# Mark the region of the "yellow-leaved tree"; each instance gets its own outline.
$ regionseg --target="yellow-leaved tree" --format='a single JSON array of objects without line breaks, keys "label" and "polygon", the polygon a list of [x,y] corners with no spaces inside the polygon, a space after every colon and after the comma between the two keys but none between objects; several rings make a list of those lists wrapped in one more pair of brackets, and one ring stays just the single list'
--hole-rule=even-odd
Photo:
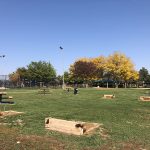
[{"label": "yellow-leaved tree", "polygon": [[115,82],[117,87],[120,83],[124,83],[125,88],[126,86],[129,82],[132,82],[138,80],[139,76],[138,72],[136,71],[133,63],[130,58],[125,55],[125,54],[118,52],[114,52],[113,54],[108,56],[108,57],[101,56],[94,58],[81,58],[75,61],[70,67],[70,72],[72,79],[77,80],[83,81],[100,80],[104,79],[108,83],[111,79],[111,81]]},{"label": "yellow-leaved tree", "polygon": [[[109,74],[113,80],[117,83],[121,82],[121,81],[125,83],[125,87],[126,87],[126,83],[130,80],[137,80],[138,78],[138,71],[137,73],[134,67],[134,65],[130,58],[125,55],[125,54],[118,52],[114,52],[112,55],[108,56],[106,65],[106,74]],[[118,84],[117,85],[118,87]]]},{"label": "yellow-leaved tree", "polygon": [[91,60],[95,66],[96,68],[96,69],[93,75],[94,78],[100,80],[98,79],[102,79],[106,68],[106,58],[103,56],[98,56],[100,57],[92,58]]}]

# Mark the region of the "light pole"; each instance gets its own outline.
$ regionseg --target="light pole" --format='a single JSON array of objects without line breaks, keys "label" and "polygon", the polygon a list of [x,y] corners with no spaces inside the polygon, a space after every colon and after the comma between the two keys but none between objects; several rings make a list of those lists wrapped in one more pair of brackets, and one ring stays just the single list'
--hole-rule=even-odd
[{"label": "light pole", "polygon": [[[63,68],[62,66],[63,70],[63,80],[62,89],[66,88],[65,87],[64,76],[64,66],[63,55],[62,56],[62,64]],[[60,47],[60,50],[64,50],[63,49],[60,45],[59,49]]]},{"label": "light pole", "polygon": [[[4,58],[6,56],[4,55],[0,55],[0,58]],[[5,86],[4,83],[4,81],[3,82],[3,86]],[[6,76],[4,80],[7,81],[6,80]]]}]

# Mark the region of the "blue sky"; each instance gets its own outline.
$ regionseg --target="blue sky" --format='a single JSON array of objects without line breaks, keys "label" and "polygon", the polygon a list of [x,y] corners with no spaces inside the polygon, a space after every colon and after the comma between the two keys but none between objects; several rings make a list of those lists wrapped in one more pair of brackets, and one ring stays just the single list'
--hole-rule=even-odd
[{"label": "blue sky", "polygon": [[[150,65],[149,61],[150,53],[150,0],[0,0],[0,55],[6,54],[6,58],[0,58],[0,74],[8,74],[14,71],[19,67],[25,67],[32,61],[37,61],[41,60],[50,61],[59,75],[63,72],[62,65],[66,71],[72,63],[78,58],[83,57],[96,57],[100,55],[107,56],[115,51],[121,51],[131,58],[135,64],[138,71],[143,66],[150,70]],[[63,51],[59,51],[59,46],[64,47]]]}]

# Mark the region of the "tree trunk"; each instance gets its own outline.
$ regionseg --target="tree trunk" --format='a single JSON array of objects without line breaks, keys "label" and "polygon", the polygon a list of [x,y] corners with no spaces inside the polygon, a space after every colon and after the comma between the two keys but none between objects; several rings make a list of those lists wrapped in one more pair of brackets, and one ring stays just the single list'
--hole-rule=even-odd
[{"label": "tree trunk", "polygon": [[107,81],[107,83],[107,89],[109,86]]},{"label": "tree trunk", "polygon": [[125,89],[127,86],[126,81],[125,83]]}]

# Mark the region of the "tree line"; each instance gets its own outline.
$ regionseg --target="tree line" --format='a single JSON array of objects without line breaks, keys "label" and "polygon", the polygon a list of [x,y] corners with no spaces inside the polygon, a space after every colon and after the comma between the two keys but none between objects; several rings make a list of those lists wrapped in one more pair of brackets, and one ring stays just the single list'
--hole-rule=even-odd
[{"label": "tree line", "polygon": [[70,73],[73,77],[74,78],[78,80],[82,80],[85,82],[93,80],[110,80],[114,81],[117,85],[121,82],[127,83],[130,81],[134,81],[138,80],[139,76],[137,71],[135,70],[134,65],[131,60],[130,58],[126,57],[126,55],[118,52],[116,52],[107,57],[101,56],[94,58],[82,58],[77,60],[70,68]]},{"label": "tree line", "polygon": [[9,78],[12,83],[16,86],[27,86],[38,85],[42,82],[45,83],[49,83],[51,80],[56,78],[56,71],[53,66],[52,66],[50,62],[40,61],[36,62],[31,62],[27,67],[23,67],[19,68],[14,72],[10,74],[9,73]]},{"label": "tree line", "polygon": [[[139,70],[141,71],[136,71],[135,66],[131,59],[124,54],[119,52],[114,52],[114,53],[110,55],[107,57],[101,56],[93,58],[83,58],[77,59],[74,63],[70,65],[69,70],[68,72],[64,72],[64,75],[65,83],[70,84],[82,83],[88,84],[92,84],[95,82],[108,81],[106,82],[110,81],[114,82],[117,87],[120,84],[124,84],[124,87],[128,86],[128,84],[133,83],[138,83],[143,85],[149,82],[150,82],[150,76],[148,70],[144,67]],[[40,62],[32,62],[26,67],[19,68],[14,72],[9,75],[10,80],[16,85],[21,85],[25,86],[30,84],[38,85],[41,81],[45,84],[62,84],[62,76],[58,75],[57,77],[55,68],[48,62],[42,61],[38,61]]]}]

